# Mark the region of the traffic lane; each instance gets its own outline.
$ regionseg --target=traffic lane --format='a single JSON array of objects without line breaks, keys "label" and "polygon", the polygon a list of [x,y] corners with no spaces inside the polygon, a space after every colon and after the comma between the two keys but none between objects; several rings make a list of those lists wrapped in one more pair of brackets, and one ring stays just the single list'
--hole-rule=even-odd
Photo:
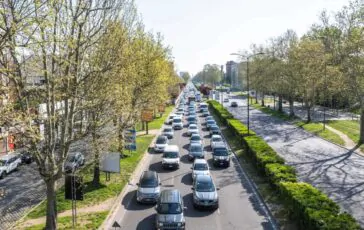
[{"label": "traffic lane", "polygon": [[[361,168],[364,163],[364,157],[353,153],[353,151],[331,143],[289,123],[263,113],[258,110],[251,110],[251,127],[258,135],[262,136],[273,149],[286,160],[287,163],[295,167],[300,180],[311,184],[323,191],[346,211],[355,217],[362,226],[364,226],[364,172]],[[245,116],[246,112],[240,108],[236,109],[228,108],[234,116]]]},{"label": "traffic lane", "polygon": [[[207,155],[206,158],[209,164],[211,173],[217,187],[221,188],[218,192],[219,196],[219,208],[217,212],[219,217],[221,226],[224,226],[224,229],[273,229],[273,227],[266,216],[264,210],[249,184],[248,183],[242,173],[239,162],[233,156],[229,168],[218,168],[213,165],[212,153],[210,145],[210,139],[208,129],[203,125],[201,125],[201,129],[204,135],[204,144]],[[200,116],[200,124],[204,124],[204,118]]]}]

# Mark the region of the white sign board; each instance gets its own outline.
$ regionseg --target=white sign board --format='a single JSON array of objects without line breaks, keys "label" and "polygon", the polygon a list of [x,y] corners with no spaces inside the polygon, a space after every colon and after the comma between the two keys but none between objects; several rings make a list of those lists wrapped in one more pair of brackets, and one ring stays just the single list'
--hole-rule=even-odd
[{"label": "white sign board", "polygon": [[118,152],[108,152],[110,153],[105,153],[101,156],[100,163],[100,170],[106,172],[120,173],[120,153]]}]

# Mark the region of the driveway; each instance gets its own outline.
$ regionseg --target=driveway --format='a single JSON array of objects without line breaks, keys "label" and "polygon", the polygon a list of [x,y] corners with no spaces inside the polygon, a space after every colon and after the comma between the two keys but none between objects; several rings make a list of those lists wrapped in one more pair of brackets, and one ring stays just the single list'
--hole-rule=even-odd
[{"label": "driveway", "polygon": [[[286,162],[296,168],[298,176],[300,180],[311,184],[320,189],[341,206],[343,210],[353,215],[363,227],[364,225],[364,158],[358,155],[352,151],[331,143],[309,133],[289,123],[270,116],[258,110],[251,108],[250,113],[250,128],[260,136],[280,155],[285,158]],[[246,99],[231,99],[230,102],[225,104],[229,111],[238,119],[246,123]],[[236,108],[229,107],[231,101],[237,101],[239,106]]]}]

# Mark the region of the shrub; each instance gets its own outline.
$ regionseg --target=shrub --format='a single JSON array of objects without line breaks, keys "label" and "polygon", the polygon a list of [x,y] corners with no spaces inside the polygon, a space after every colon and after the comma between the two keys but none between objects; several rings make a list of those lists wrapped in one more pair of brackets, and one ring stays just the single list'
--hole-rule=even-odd
[{"label": "shrub", "polygon": [[271,164],[266,164],[265,171],[266,176],[267,174],[268,179],[274,186],[278,186],[280,182],[284,181],[287,182],[297,182],[297,180],[295,170],[292,166],[280,164],[281,163],[273,163]]}]

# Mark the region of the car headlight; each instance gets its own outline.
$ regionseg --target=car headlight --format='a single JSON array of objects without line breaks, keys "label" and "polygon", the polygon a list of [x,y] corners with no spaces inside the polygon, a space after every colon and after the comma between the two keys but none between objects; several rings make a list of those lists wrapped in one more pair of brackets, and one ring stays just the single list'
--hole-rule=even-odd
[{"label": "car headlight", "polygon": [[159,222],[159,226],[162,227],[163,225],[163,223],[161,222]]},{"label": "car headlight", "polygon": [[181,227],[182,225],[182,223],[178,223],[178,227]]}]

